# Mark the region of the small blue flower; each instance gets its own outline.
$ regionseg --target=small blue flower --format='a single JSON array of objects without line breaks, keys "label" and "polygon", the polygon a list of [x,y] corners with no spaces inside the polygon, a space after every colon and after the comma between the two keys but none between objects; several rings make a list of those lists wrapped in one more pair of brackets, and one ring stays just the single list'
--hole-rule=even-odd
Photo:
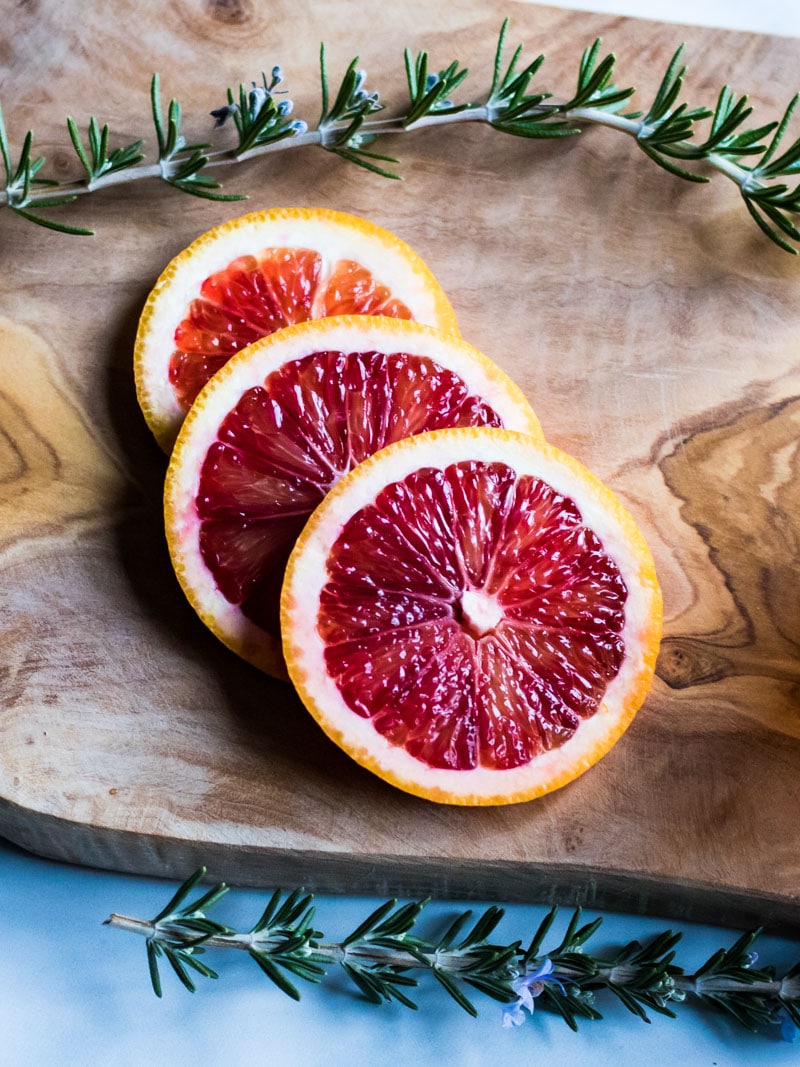
[{"label": "small blue flower", "polygon": [[271,95],[268,89],[253,83],[253,87],[248,96],[249,109],[251,118],[256,118],[265,104],[270,100]]},{"label": "small blue flower", "polygon": [[[441,83],[442,79],[440,74],[429,73],[426,78],[425,91],[429,92],[435,87]],[[452,99],[447,98],[436,101],[431,108],[432,111],[442,110],[446,108],[453,107],[454,103]]]},{"label": "small blue flower", "polygon": [[232,118],[238,110],[237,105],[233,104],[228,104],[223,107],[213,110],[210,113],[215,120],[215,128],[223,126],[228,118]]},{"label": "small blue flower", "polygon": [[502,1024],[503,1028],[511,1028],[519,1026],[523,1024],[525,1020],[522,1008],[521,1002],[518,1001],[510,1008],[503,1011],[502,1020]]},{"label": "small blue flower", "polygon": [[283,75],[282,70],[280,66],[276,66],[272,68],[271,77],[271,81],[270,88],[272,88],[283,81]]},{"label": "small blue flower", "polygon": [[301,120],[296,120],[291,124],[291,128],[295,136],[301,135],[307,132],[308,126],[306,122]]},{"label": "small blue flower", "polygon": [[534,1014],[534,999],[540,995],[547,983],[555,984],[563,995],[565,991],[562,981],[553,976],[553,963],[549,958],[545,958],[537,969],[529,974],[523,975],[514,980],[512,987],[518,996],[518,1000],[509,1007],[503,1011],[502,1024],[505,1029],[521,1025],[525,1020],[523,1009],[527,1010],[529,1014]]},{"label": "small blue flower", "polygon": [[292,113],[293,107],[293,102],[288,99],[281,102],[278,106],[278,114],[282,116],[287,116]]}]

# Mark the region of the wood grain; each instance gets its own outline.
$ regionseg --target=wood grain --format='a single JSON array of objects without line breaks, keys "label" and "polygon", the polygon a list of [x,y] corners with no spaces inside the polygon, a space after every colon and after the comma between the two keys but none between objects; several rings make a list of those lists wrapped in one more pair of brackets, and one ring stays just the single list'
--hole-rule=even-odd
[{"label": "wood grain", "polygon": [[[385,145],[403,158],[404,183],[387,183],[314,150],[232,168],[226,190],[253,193],[248,209],[285,204],[328,206],[364,215],[398,233],[422,254],[452,297],[464,334],[521,382],[552,441],[577,455],[624,497],[651,542],[665,594],[666,634],[653,693],[622,742],[591,773],[543,801],[491,811],[442,808],[397,792],[356,767],[324,738],[288,688],[265,678],[220,647],[188,609],[168,565],[160,508],[164,463],[135,405],[130,357],[138,313],[163,264],[199,233],[240,210],[188,198],[148,181],[107,190],[73,207],[69,218],[96,226],[96,239],[67,238],[35,229],[0,211],[0,563],[3,589],[0,733],[0,832],[30,850],[70,861],[178,877],[205,861],[214,876],[261,886],[290,881],[339,892],[416,892],[570,902],[800,930],[800,633],[797,608],[800,385],[798,263],[762,239],[724,179],[696,188],[660,172],[622,136],[601,129],[559,144],[505,139],[488,129],[427,130]],[[147,129],[147,86],[153,69],[184,105],[190,137],[208,136],[208,111],[224,102],[224,90],[281,61],[300,114],[317,113],[316,49],[324,37],[334,72],[358,53],[385,98],[402,101],[402,45],[430,48],[435,66],[457,56],[473,70],[475,93],[486,80],[502,14],[512,15],[512,37],[546,53],[551,88],[568,92],[581,48],[598,34],[646,95],[679,42],[686,39],[692,101],[710,102],[725,81],[750,92],[760,120],[776,116],[794,90],[800,42],[573,13],[520,4],[370,5],[357,21],[346,3],[179,0],[169,5],[128,0],[89,12],[75,0],[30,0],[9,12],[0,48],[0,96],[13,143],[31,126],[58,175],[75,171],[62,119],[97,114],[123,140]]]}]

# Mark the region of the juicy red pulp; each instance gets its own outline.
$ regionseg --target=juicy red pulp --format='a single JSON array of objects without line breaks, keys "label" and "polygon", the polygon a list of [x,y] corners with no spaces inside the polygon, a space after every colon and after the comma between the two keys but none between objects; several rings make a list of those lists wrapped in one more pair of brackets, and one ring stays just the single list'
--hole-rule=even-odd
[{"label": "juicy red pulp", "polygon": [[353,260],[339,260],[326,275],[321,254],[306,248],[269,248],[255,256],[242,256],[205,280],[175,333],[175,348],[169,365],[169,379],[180,405],[187,411],[203,386],[237,351],[261,338],[289,325],[306,321],[316,316],[363,314],[409,319],[413,317],[409,309],[374,278],[365,267]]},{"label": "juicy red pulp", "polygon": [[246,391],[224,420],[201,468],[196,506],[200,522],[200,551],[221,592],[256,624],[278,637],[278,603],[284,568],[292,547],[309,514],[341,475],[383,446],[424,431],[457,426],[501,426],[500,417],[479,398],[471,394],[461,378],[427,358],[397,353],[323,351],[285,364],[259,385]]},{"label": "juicy red pulp", "polygon": [[[432,767],[508,769],[528,763],[537,753],[560,746],[597,710],[610,680],[618,673],[625,652],[621,636],[627,590],[619,572],[596,536],[584,525],[577,506],[538,478],[517,475],[505,465],[464,462],[441,469],[426,468],[383,489],[374,502],[348,520],[330,554],[317,624],[325,646],[326,665],[348,706],[388,739]],[[476,589],[499,608],[499,622],[485,631],[462,617],[465,591]]]}]

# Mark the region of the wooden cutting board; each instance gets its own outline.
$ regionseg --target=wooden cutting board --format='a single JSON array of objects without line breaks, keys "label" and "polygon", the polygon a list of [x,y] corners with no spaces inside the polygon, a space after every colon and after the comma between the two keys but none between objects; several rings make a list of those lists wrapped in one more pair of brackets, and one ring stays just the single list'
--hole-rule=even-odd
[{"label": "wooden cutting board", "polygon": [[[515,376],[535,406],[549,438],[582,459],[625,498],[652,544],[665,594],[666,634],[652,694],[623,741],[588,775],[544,800],[500,809],[452,810],[401,794],[355,766],[326,740],[287,687],[267,679],[216,643],[188,608],[169,568],[160,513],[164,461],[136,408],[130,359],[137,318],[149,288],[168,259],[202,231],[245,208],[195,200],[149,181],[109,189],[64,210],[62,217],[97,228],[95,239],[53,235],[0,211],[0,560],[3,594],[0,732],[0,832],[29,850],[73,862],[181,878],[203,861],[214,877],[262,886],[302,883],[321,890],[573,902],[741,924],[763,921],[775,929],[800,930],[800,618],[797,581],[800,538],[800,264],[758,234],[729,182],[692,186],[659,171],[621,134],[598,129],[564,142],[527,142],[472,125],[422,131],[384,145],[401,158],[405,182],[388,182],[311,148],[230,169],[227,191],[252,193],[247,209],[289,204],[326,206],[361,214],[401,235],[426,258],[455,304],[464,335]],[[618,75],[651,94],[676,45],[686,40],[691,101],[710,104],[724,82],[750,93],[760,122],[777,116],[797,86],[800,41],[573,13],[516,3],[366,5],[354,19],[351,4],[241,0],[132,0],[90,8],[76,0],[39,0],[7,12],[0,49],[0,96],[11,141],[18,147],[29,125],[58,176],[77,171],[62,120],[71,113],[83,128],[93,112],[125,141],[147,132],[149,75],[158,69],[166,94],[181,97],[190,137],[205,139],[225,90],[281,62],[299,115],[317,115],[316,49],[323,38],[336,75],[356,53],[390,106],[403,104],[402,47],[429,48],[435,69],[457,57],[472,68],[472,96],[485,92],[501,18],[512,15],[511,43],[547,53],[542,83],[558,94],[570,92],[581,49],[599,34],[619,58]]]}]

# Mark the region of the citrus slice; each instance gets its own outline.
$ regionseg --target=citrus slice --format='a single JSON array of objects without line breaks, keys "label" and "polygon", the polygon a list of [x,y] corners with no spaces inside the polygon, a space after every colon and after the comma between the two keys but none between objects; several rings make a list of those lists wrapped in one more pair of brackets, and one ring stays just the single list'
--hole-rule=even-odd
[{"label": "citrus slice", "polygon": [[229,647],[265,671],[285,678],[279,631],[279,596],[286,559],[308,516],[346,471],[387,444],[441,426],[505,425],[541,437],[540,425],[521,392],[501,370],[464,341],[444,337],[420,323],[364,316],[326,318],[287,328],[258,342],[234,356],[202,391],[183,424],[166,473],[165,506],[167,537],[175,571],[190,602],[208,627]]},{"label": "citrus slice", "polygon": [[197,239],[164,269],[146,303],[139,323],[134,356],[137,396],[146,420],[162,448],[169,452],[183,418],[204,384],[236,351],[285,326],[329,315],[360,314],[418,320],[458,337],[458,331],[452,307],[428,268],[411,248],[388,231],[351,215],[323,209],[279,209],[250,214],[222,224]]},{"label": "citrus slice", "polygon": [[568,783],[603,756],[627,728],[650,687],[661,631],[661,596],[650,551],[632,519],[612,492],[572,458],[545,443],[499,428],[441,430],[399,442],[373,456],[344,477],[317,509],[297,541],[286,570],[281,616],[286,665],[300,696],[323,730],[359,763],[399,788],[434,801],[466,805],[502,804],[532,799]]}]

